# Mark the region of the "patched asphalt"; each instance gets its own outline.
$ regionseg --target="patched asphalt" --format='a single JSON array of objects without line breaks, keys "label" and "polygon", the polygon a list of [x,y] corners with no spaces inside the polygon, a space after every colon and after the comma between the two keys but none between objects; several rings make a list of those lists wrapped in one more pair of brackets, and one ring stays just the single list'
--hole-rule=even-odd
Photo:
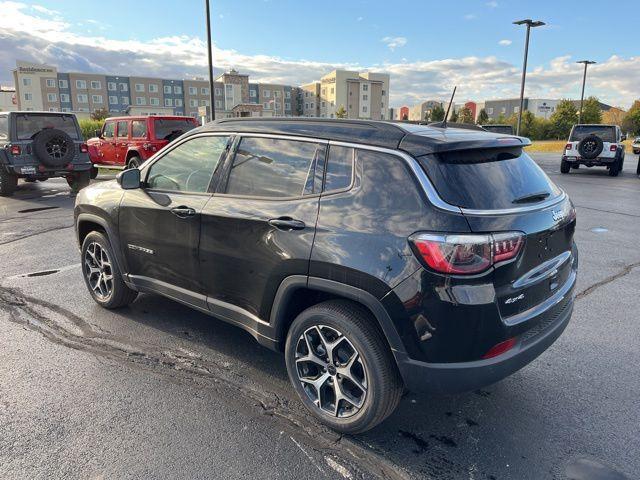
[{"label": "patched asphalt", "polygon": [[143,295],[130,307],[115,312],[102,310],[90,299],[82,279],[73,228],[73,199],[64,180],[21,185],[15,198],[0,198],[0,467],[0,478],[447,478],[494,479],[513,478],[630,479],[639,477],[640,357],[640,248],[640,179],[635,174],[637,156],[628,153],[624,173],[613,179],[601,168],[572,170],[567,176],[559,173],[559,154],[533,154],[537,162],[571,197],[578,211],[576,239],[580,250],[579,292],[572,321],[560,339],[537,360],[504,381],[478,391],[456,396],[405,396],[398,410],[385,422],[364,436],[339,436],[309,419],[289,385],[282,356],[260,347],[246,332],[159,296]]}]

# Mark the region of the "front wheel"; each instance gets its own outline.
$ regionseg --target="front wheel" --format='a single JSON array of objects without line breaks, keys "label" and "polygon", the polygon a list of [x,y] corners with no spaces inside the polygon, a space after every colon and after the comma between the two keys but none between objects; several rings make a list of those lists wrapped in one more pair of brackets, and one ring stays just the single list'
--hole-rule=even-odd
[{"label": "front wheel", "polygon": [[608,171],[609,176],[616,177],[620,173],[621,167],[621,161],[622,160],[618,159],[612,163],[609,168],[609,173]]},{"label": "front wheel", "polygon": [[85,171],[77,172],[70,175],[66,178],[68,184],[71,188],[72,192],[76,193],[90,184],[91,176],[90,170]]},{"label": "front wheel", "polygon": [[403,392],[403,384],[390,349],[370,313],[358,304],[342,300],[330,300],[306,309],[294,320],[287,337],[285,352],[288,375],[305,407],[320,421],[334,430],[345,433],[359,433],[369,430],[387,418],[397,407]]},{"label": "front wheel", "polygon": [[127,164],[127,169],[139,168],[142,163],[141,159],[137,156],[132,156],[129,160]]},{"label": "front wheel", "polygon": [[93,231],[88,234],[83,242],[81,250],[81,261],[84,280],[91,295],[98,304],[109,309],[121,307],[133,303],[138,293],[127,286],[124,282],[115,259],[112,247],[105,235],[101,232]]},{"label": "front wheel", "polygon": [[570,169],[570,164],[566,160],[562,160],[561,163],[560,171],[564,174],[569,173]]}]

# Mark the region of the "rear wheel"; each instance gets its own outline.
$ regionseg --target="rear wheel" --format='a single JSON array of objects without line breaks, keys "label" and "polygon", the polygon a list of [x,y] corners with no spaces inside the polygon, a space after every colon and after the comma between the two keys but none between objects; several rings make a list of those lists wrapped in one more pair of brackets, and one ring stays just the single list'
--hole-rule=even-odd
[{"label": "rear wheel", "polygon": [[87,235],[82,244],[81,253],[83,276],[88,289],[94,300],[100,305],[109,309],[121,307],[133,303],[138,293],[127,286],[123,281],[109,241],[103,233],[94,231]]},{"label": "rear wheel", "polygon": [[608,175],[613,177],[618,176],[619,173],[621,169],[621,159],[618,158],[617,160],[610,165]]},{"label": "rear wheel", "polygon": [[640,176],[640,158],[639,158],[637,167],[636,174]]},{"label": "rear wheel", "polygon": [[285,351],[288,374],[295,389],[306,408],[320,421],[335,430],[346,433],[358,433],[371,429],[390,415],[398,405],[403,392],[403,384],[389,347],[368,311],[359,305],[348,301],[332,300],[311,307],[301,313],[294,321],[288,333]]},{"label": "rear wheel", "polygon": [[92,166],[90,170],[90,178],[93,179],[97,178],[99,171],[98,167]]},{"label": "rear wheel", "polygon": [[570,169],[570,164],[566,160],[562,160],[561,163],[560,171],[564,174],[569,173]]},{"label": "rear wheel", "polygon": [[137,156],[132,156],[129,160],[127,164],[127,168],[130,169],[135,168],[139,168],[142,162],[140,158]]},{"label": "rear wheel", "polygon": [[17,187],[18,180],[17,176],[10,173],[5,170],[0,165],[0,196],[12,196],[15,191]]},{"label": "rear wheel", "polygon": [[91,177],[91,173],[88,169],[88,171],[76,172],[67,177],[66,178],[68,184],[73,192],[76,193],[90,184]]}]

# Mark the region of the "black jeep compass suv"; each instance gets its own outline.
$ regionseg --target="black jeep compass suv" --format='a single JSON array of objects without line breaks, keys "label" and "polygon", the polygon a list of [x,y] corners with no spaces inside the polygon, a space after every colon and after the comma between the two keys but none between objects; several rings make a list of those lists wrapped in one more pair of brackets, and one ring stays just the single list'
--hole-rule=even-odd
[{"label": "black jeep compass suv", "polygon": [[265,346],[284,351],[289,376],[304,405],[324,423],[341,432],[361,432],[371,428],[394,412],[404,388],[437,392],[461,392],[495,382],[523,367],[550,346],[564,330],[571,317],[578,259],[574,242],[575,210],[566,196],[523,151],[527,139],[470,129],[346,120],[260,119],[225,119],[188,132],[136,169],[123,171],[116,181],[99,183],[81,191],[76,201],[75,218],[85,281],[94,300],[108,309],[130,304],[139,292],[159,293],[243,328]]}]

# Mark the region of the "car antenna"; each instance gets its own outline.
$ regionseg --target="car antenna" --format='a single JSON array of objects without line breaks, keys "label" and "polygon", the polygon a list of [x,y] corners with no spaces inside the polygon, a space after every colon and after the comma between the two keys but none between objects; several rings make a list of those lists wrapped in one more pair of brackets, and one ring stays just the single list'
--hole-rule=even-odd
[{"label": "car antenna", "polygon": [[447,119],[449,115],[451,107],[452,107],[454,98],[456,92],[457,86],[454,86],[454,87],[449,104],[444,118],[441,124],[441,128],[447,128]]}]

